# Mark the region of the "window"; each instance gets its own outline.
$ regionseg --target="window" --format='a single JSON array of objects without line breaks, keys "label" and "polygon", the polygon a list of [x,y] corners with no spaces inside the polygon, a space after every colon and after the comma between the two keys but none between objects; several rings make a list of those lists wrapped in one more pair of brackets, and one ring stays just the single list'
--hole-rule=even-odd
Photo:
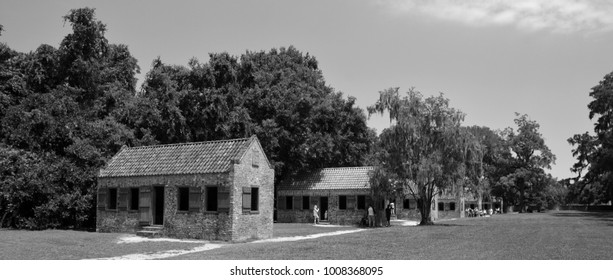
[{"label": "window", "polygon": [[139,188],[130,188],[130,201],[129,210],[138,210],[139,208]]},{"label": "window", "polygon": [[293,209],[293,200],[292,196],[286,196],[286,203],[285,208],[286,210],[290,210]]},{"label": "window", "polygon": [[243,194],[242,198],[243,200],[243,204],[242,208],[244,213],[245,212],[258,211],[259,197],[259,191],[258,187],[243,187]]},{"label": "window", "polygon": [[444,211],[445,207],[444,209],[444,203],[442,202],[438,202],[438,211]]},{"label": "window", "polygon": [[450,202],[449,205],[449,210],[451,211],[455,211],[455,202]]},{"label": "window", "polygon": [[339,196],[339,209],[344,210],[348,209],[347,208],[347,196]]},{"label": "window", "polygon": [[178,189],[178,210],[181,211],[189,211],[189,188],[187,187],[181,187],[179,188]]},{"label": "window", "polygon": [[206,211],[218,211],[218,187],[206,187]]},{"label": "window", "polygon": [[302,196],[302,209],[304,210],[308,210],[310,209],[309,206],[310,197],[308,196]]},{"label": "window", "polygon": [[253,150],[252,153],[252,167],[256,167],[255,168],[259,167],[259,154],[257,150]]},{"label": "window", "polygon": [[107,209],[112,210],[116,210],[117,208],[117,188],[109,188],[108,190],[109,194],[108,201]]},{"label": "window", "polygon": [[366,196],[362,195],[358,195],[357,198],[357,209],[366,209]]},{"label": "window", "polygon": [[403,209],[410,209],[410,200],[408,199],[404,199],[403,202]]},{"label": "window", "polygon": [[257,187],[252,187],[251,190],[251,211],[258,211],[259,207],[259,188]]}]

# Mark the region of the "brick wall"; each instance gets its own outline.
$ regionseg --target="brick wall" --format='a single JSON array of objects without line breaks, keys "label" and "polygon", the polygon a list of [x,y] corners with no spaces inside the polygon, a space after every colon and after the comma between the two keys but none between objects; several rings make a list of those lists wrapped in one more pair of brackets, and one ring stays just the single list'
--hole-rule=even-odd
[{"label": "brick wall", "polygon": [[[366,189],[356,189],[354,190],[295,190],[291,191],[287,190],[278,192],[278,203],[283,203],[284,199],[279,199],[280,195],[286,197],[291,196],[293,200],[295,197],[299,197],[298,201],[304,196],[308,196],[310,201],[316,201],[320,210],[320,217],[324,218],[324,213],[321,212],[322,207],[320,201],[321,197],[328,197],[328,222],[332,224],[349,225],[355,225],[359,224],[361,220],[367,213],[365,209],[357,209],[357,196],[362,195],[366,196],[366,201],[365,206],[367,207],[369,203],[369,199],[370,191]],[[313,212],[313,206],[309,205],[309,210],[302,209],[301,205],[293,205],[295,209],[285,209],[284,205],[277,206],[277,221],[285,223],[314,223]],[[354,206],[349,209],[339,209],[339,196],[353,196],[355,200]]]},{"label": "brick wall", "polygon": [[108,210],[97,210],[96,228],[98,232],[128,232],[132,233],[136,232],[139,228],[139,215],[138,211],[130,211]]},{"label": "brick wall", "polygon": [[231,240],[231,226],[232,220],[229,213],[210,212],[206,212],[206,207],[204,203],[206,199],[204,193],[205,186],[201,186],[202,193],[201,198],[202,206],[198,212],[178,211],[178,186],[167,186],[165,189],[164,235],[171,237],[182,238],[204,239],[211,240],[222,240],[226,241]]},{"label": "brick wall", "polygon": [[[231,188],[231,207],[230,212],[233,213],[234,219],[231,230],[232,240],[237,241],[252,239],[260,239],[271,238],[273,234],[274,177],[274,170],[270,167],[262,150],[257,142],[253,142],[241,160],[234,164],[229,177],[234,179]],[[243,210],[243,188],[252,188],[254,187],[258,188],[258,207],[257,211]]]},{"label": "brick wall", "polygon": [[[436,219],[444,219],[461,218],[461,201],[458,199],[444,198],[446,199],[436,199],[435,202]],[[439,207],[441,203],[443,207]],[[452,203],[454,205],[452,208]]]}]

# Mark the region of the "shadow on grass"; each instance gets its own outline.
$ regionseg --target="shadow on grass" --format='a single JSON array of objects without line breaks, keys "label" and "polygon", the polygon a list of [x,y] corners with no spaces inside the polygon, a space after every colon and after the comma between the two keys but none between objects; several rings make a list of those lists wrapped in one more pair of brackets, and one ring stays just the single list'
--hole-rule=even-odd
[{"label": "shadow on grass", "polygon": [[461,227],[466,226],[468,225],[456,224],[440,223],[440,224],[439,223],[435,224],[426,226],[422,226],[418,225],[418,227],[423,227],[436,226],[453,227]]},{"label": "shadow on grass", "polygon": [[[607,212],[597,211],[599,212],[594,211],[586,212],[573,211],[571,212],[564,212],[552,213],[552,216],[556,217],[567,218],[582,218],[592,220],[597,220],[609,222],[613,222],[613,212]],[[606,225],[610,226],[613,226],[613,223],[609,223]]]}]

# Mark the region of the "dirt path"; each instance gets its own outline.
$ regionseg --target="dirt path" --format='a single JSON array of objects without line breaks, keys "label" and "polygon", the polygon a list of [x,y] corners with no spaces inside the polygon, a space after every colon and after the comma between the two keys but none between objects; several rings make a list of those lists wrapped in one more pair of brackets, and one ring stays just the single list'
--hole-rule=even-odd
[{"label": "dirt path", "polygon": [[[152,239],[135,236],[127,236],[119,239],[118,244],[127,243],[152,242],[171,242],[194,243],[202,243],[203,245],[191,249],[181,250],[170,250],[151,253],[147,253],[131,254],[120,256],[104,258],[99,258],[96,260],[147,260],[169,258],[182,255],[207,251],[209,250],[221,248],[228,245],[224,243],[209,243],[209,241],[184,240],[164,238],[158,238]],[[303,236],[281,237],[254,241],[251,243],[263,243],[286,242],[290,242],[332,236],[364,231],[367,229],[357,229],[353,230],[346,230],[323,233],[314,234]]]}]

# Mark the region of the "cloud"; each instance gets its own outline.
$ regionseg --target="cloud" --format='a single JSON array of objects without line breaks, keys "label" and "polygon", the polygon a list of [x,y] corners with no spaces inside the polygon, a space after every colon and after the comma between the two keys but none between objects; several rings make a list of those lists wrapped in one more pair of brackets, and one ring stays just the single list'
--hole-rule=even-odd
[{"label": "cloud", "polygon": [[601,32],[613,30],[613,2],[608,0],[386,0],[382,0],[378,3],[387,7],[396,13],[403,14],[417,13],[445,20],[458,22],[475,26],[500,25],[511,25],[523,30],[533,31],[546,30],[558,33],[591,32]]}]

